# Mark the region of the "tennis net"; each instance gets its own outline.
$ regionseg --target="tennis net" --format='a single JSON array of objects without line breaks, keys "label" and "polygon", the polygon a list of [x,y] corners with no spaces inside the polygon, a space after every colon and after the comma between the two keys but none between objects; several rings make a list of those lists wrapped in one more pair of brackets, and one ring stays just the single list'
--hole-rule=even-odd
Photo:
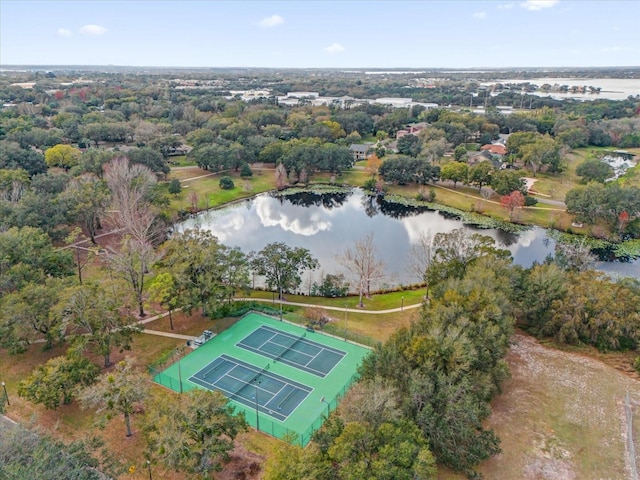
[{"label": "tennis net", "polygon": [[269,364],[266,365],[266,366],[259,371],[249,380],[242,383],[241,386],[228,396],[228,398],[232,399],[233,398],[237,398],[242,390],[246,387],[251,384],[259,377],[269,369]]},{"label": "tennis net", "polygon": [[284,356],[288,351],[292,350],[294,346],[304,338],[306,337],[306,331],[305,333],[299,337],[290,345],[283,350],[278,356],[273,359],[273,363],[274,363]]}]

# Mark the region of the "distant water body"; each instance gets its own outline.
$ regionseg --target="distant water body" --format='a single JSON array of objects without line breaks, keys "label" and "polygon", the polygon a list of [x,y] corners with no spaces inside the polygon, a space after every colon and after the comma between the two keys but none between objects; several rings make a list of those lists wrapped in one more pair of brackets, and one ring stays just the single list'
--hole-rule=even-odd
[{"label": "distant water body", "polygon": [[[246,253],[260,250],[272,242],[283,242],[290,246],[307,248],[319,261],[321,268],[312,274],[312,281],[318,281],[322,273],[336,273],[342,270],[335,256],[367,234],[373,234],[379,257],[386,265],[387,276],[380,286],[416,283],[418,279],[410,274],[408,253],[423,233],[434,235],[462,228],[471,233],[478,233],[492,237],[500,247],[509,250],[516,264],[529,267],[535,262],[543,262],[546,257],[554,253],[555,241],[543,228],[531,228],[517,235],[494,229],[479,229],[464,224],[459,220],[422,208],[409,208],[364,195],[360,188],[348,193],[319,195],[310,193],[302,193],[280,198],[265,193],[225,208],[203,212],[175,226],[177,232],[198,226],[213,233],[225,245],[238,247]],[[613,275],[640,277],[640,261],[625,264],[599,263],[598,268]]]},{"label": "distant water body", "polygon": [[549,96],[555,99],[569,99],[594,100],[599,99],[624,100],[629,96],[640,95],[640,79],[580,78],[538,78],[529,80],[517,79],[507,79],[484,82],[481,84],[488,86],[498,83],[507,84],[517,84],[528,83],[536,85],[539,87],[545,84],[554,85],[554,84],[572,86],[585,86],[599,87],[601,90],[599,94],[579,93],[544,92],[540,91],[529,93],[531,94],[543,97]]}]

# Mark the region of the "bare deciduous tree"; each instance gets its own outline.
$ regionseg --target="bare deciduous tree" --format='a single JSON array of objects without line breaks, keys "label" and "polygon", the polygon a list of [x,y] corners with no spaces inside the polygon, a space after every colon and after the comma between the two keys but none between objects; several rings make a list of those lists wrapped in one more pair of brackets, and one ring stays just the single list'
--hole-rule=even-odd
[{"label": "bare deciduous tree", "polygon": [[[409,267],[411,272],[421,281],[427,281],[427,271],[433,261],[434,255],[433,237],[429,234],[425,232],[421,232],[416,242],[411,245],[409,256]],[[429,292],[429,286],[427,282],[427,297]]]},{"label": "bare deciduous tree", "polygon": [[145,316],[144,308],[145,294],[145,276],[148,272],[149,266],[153,264],[158,257],[152,245],[146,241],[141,241],[131,236],[125,236],[122,240],[121,244],[118,250],[112,248],[108,248],[108,255],[109,267],[112,271],[126,282],[133,291],[138,307],[138,315],[141,317]]},{"label": "bare deciduous tree", "polygon": [[275,172],[276,180],[276,186],[279,190],[285,187],[287,182],[287,175],[286,168],[283,163],[279,163],[276,168],[276,174]]},{"label": "bare deciduous tree", "polygon": [[363,308],[363,297],[365,293],[368,298],[370,297],[370,290],[372,282],[383,278],[385,271],[385,263],[376,259],[376,249],[372,233],[359,240],[357,240],[352,248],[347,248],[337,259],[340,265],[347,270],[347,274],[351,279],[353,284],[357,289],[359,296],[359,306]]},{"label": "bare deciduous tree", "polygon": [[152,191],[157,182],[155,175],[148,167],[138,164],[130,165],[127,158],[116,158],[106,165],[104,178],[111,192],[111,204],[108,217],[113,226],[119,228],[123,234],[129,235],[141,242],[153,242],[158,239],[159,231],[156,220],[157,215],[150,201]]}]

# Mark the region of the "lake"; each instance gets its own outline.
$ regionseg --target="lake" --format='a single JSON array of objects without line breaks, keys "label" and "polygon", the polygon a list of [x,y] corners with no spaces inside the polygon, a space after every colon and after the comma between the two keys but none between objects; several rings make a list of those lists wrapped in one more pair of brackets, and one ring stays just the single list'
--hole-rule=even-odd
[{"label": "lake", "polygon": [[[434,211],[404,207],[365,195],[360,189],[353,189],[350,193],[326,194],[301,193],[277,198],[270,194],[262,194],[248,200],[220,209],[203,212],[177,225],[176,232],[197,226],[210,231],[225,245],[240,248],[243,252],[258,251],[273,242],[283,242],[290,246],[307,248],[319,261],[320,269],[311,273],[311,281],[319,281],[322,274],[339,273],[341,269],[335,258],[338,254],[369,233],[373,234],[379,257],[386,264],[387,276],[377,287],[415,284],[419,279],[411,275],[408,263],[408,253],[423,231],[432,235],[462,228],[494,238],[498,245],[510,251],[516,263],[529,268],[535,261],[542,262],[546,256],[554,253],[555,241],[547,236],[547,232],[540,228],[532,228],[516,235],[496,229],[478,229]],[[308,285],[308,276],[303,284]]]},{"label": "lake", "polygon": [[537,91],[528,94],[544,97],[548,96],[560,100],[569,98],[587,100],[605,99],[616,100],[624,100],[629,96],[640,95],[640,79],[588,78],[536,78],[538,79],[521,80],[511,79],[499,80],[488,82],[482,82],[482,84],[488,86],[497,83],[510,84],[530,83],[539,87],[545,84],[555,85],[555,84],[580,87],[585,86],[601,87],[601,91],[599,94],[579,93],[545,92]]}]

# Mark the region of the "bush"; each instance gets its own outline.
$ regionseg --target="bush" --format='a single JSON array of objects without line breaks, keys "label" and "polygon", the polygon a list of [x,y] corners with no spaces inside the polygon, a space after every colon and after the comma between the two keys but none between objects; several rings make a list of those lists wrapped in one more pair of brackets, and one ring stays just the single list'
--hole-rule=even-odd
[{"label": "bush", "polygon": [[240,175],[243,178],[247,178],[252,176],[254,174],[253,173],[248,163],[244,163],[241,168]]},{"label": "bush", "polygon": [[235,186],[232,178],[228,176],[224,176],[220,178],[219,184],[220,188],[225,189],[233,189]]},{"label": "bush", "polygon": [[376,180],[372,178],[371,178],[367,180],[366,180],[363,185],[363,189],[369,191],[374,191],[376,186]]},{"label": "bush", "polygon": [[525,201],[525,206],[535,206],[538,202],[538,200],[536,198],[532,196],[527,195],[524,197]]},{"label": "bush", "polygon": [[416,195],[416,199],[419,201],[424,201],[432,203],[435,201],[436,197],[436,193],[434,189],[429,189],[428,192],[424,193],[425,192],[420,192]]}]

